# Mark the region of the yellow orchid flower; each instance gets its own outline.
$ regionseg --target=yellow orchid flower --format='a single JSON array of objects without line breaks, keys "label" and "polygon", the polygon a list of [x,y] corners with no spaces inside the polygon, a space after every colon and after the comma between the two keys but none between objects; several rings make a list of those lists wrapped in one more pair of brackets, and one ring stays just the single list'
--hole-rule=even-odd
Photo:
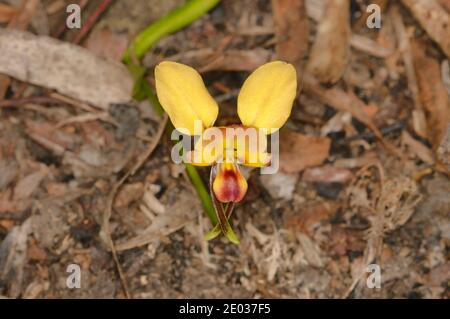
[{"label": "yellow orchid flower", "polygon": [[228,222],[235,203],[240,202],[247,192],[247,182],[240,172],[239,165],[262,167],[270,165],[271,157],[267,150],[267,135],[276,131],[286,122],[290,115],[297,88],[297,77],[295,69],[291,64],[279,61],[274,61],[260,66],[246,79],[239,94],[237,102],[237,111],[242,124],[223,127],[213,127],[218,115],[218,106],[207,90],[198,72],[189,66],[174,62],[165,61],[155,67],[156,88],[158,99],[177,130],[185,134],[199,136],[193,150],[184,153],[184,161],[200,166],[212,166],[210,182],[211,193],[218,217],[219,223],[205,238],[212,239],[222,232],[233,242],[239,242]]}]

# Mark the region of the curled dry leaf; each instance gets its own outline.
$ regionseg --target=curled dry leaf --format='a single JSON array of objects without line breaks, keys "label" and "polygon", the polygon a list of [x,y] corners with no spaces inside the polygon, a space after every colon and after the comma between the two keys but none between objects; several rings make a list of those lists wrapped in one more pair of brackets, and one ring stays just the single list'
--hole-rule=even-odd
[{"label": "curled dry leaf", "polygon": [[21,31],[0,29],[0,46],[2,50],[0,57],[0,72],[23,81],[55,90],[65,95],[91,104],[106,110],[110,104],[128,102],[131,98],[133,82],[131,75],[123,65],[100,59],[87,50],[78,46],[63,42],[44,36],[36,36],[30,33]]},{"label": "curled dry leaf", "polygon": [[450,109],[449,98],[444,84],[441,78],[441,72],[439,63],[434,59],[427,56],[423,47],[420,43],[415,43],[412,47],[413,51],[414,67],[416,72],[418,84],[420,99],[427,113],[427,125],[430,131],[428,135],[435,151],[440,144],[450,121]]},{"label": "curled dry leaf", "polygon": [[348,62],[350,50],[349,45],[350,41],[349,8],[349,0],[336,0],[334,1],[328,1],[324,17],[319,24],[315,42],[313,45],[307,67],[307,71],[319,79],[323,83],[335,83],[341,78],[346,68]]},{"label": "curled dry leaf", "polygon": [[278,59],[294,64],[298,69],[301,65],[300,64],[307,53],[308,47],[309,26],[307,17],[305,4],[304,0],[272,0],[272,9],[274,17],[276,40],[276,52]]},{"label": "curled dry leaf", "polygon": [[434,0],[402,0],[403,4],[409,9],[420,24],[434,41],[436,41],[446,55],[450,58],[450,14],[442,7],[438,1]]},{"label": "curled dry leaf", "polygon": [[323,163],[328,156],[331,144],[331,140],[326,137],[315,137],[297,133],[291,130],[285,129],[280,132],[280,140],[284,142],[280,146],[280,169],[287,173],[293,173],[300,172],[309,167],[317,166]]}]

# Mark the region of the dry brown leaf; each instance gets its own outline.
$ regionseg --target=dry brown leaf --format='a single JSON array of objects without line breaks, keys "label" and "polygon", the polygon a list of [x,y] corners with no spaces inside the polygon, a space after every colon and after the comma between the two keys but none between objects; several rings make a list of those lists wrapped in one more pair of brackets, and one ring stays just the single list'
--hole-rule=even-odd
[{"label": "dry brown leaf", "polygon": [[446,55],[450,58],[450,14],[442,7],[438,1],[434,0],[402,0],[403,4],[408,8],[433,40],[436,41]]},{"label": "dry brown leaf", "polygon": [[17,14],[8,26],[10,28],[26,30],[30,24],[36,33],[42,35],[49,35],[50,28],[47,13],[45,9],[41,0],[34,0],[30,1],[24,0],[2,0],[12,6],[16,10]]},{"label": "dry brown leaf", "polygon": [[16,78],[22,81],[53,89],[67,96],[86,102],[107,110],[110,104],[128,102],[131,98],[133,80],[127,69],[121,64],[103,60],[97,57],[85,49],[78,46],[63,42],[44,36],[36,36],[27,32],[0,29],[0,46],[2,50],[0,57],[0,72]]},{"label": "dry brown leaf", "polygon": [[44,249],[41,248],[35,240],[33,240],[30,244],[27,251],[27,257],[31,260],[39,261],[41,262],[47,259],[47,254]]},{"label": "dry brown leaf", "polygon": [[41,165],[41,169],[26,176],[19,180],[17,184],[14,189],[14,200],[17,201],[24,200],[28,200],[32,195],[45,177],[46,177],[48,173],[48,169],[45,165]]},{"label": "dry brown leaf", "polygon": [[2,4],[0,2],[0,23],[6,23],[10,21],[17,13],[16,9],[8,5]]},{"label": "dry brown leaf", "polygon": [[323,83],[335,83],[341,78],[346,68],[348,62],[350,50],[349,43],[350,45],[349,7],[349,0],[336,0],[332,1],[328,1],[325,13],[319,24],[315,42],[312,48],[306,70],[316,77]]},{"label": "dry brown leaf", "polygon": [[[390,17],[392,21],[392,25],[396,35],[398,44],[397,51],[402,57],[406,75],[408,82],[408,88],[412,96],[414,103],[414,109],[412,114],[413,120],[413,127],[416,133],[417,134],[426,139],[428,130],[423,107],[419,97],[419,92],[416,73],[414,69],[412,52],[410,40],[412,29],[407,30],[403,21],[402,15],[401,15],[397,6],[393,6],[390,12]],[[390,62],[396,63],[394,60]]]},{"label": "dry brown leaf", "polygon": [[304,0],[272,0],[272,8],[274,20],[276,37],[276,53],[278,58],[285,61],[294,64],[300,71],[301,63],[307,53],[308,49],[309,26]]},{"label": "dry brown leaf", "polygon": [[413,52],[414,65],[417,77],[420,97],[422,103],[427,113],[427,123],[430,131],[428,135],[435,151],[438,148],[443,138],[450,120],[450,107],[448,94],[441,78],[441,72],[439,63],[434,59],[426,55],[423,46],[417,42],[412,46]]},{"label": "dry brown leaf", "polygon": [[52,15],[66,8],[67,5],[66,4],[64,0],[55,0],[46,6],[46,11],[48,15]]},{"label": "dry brown leaf", "polygon": [[10,189],[5,190],[7,191],[0,192],[0,214],[5,213],[17,212],[21,210],[21,208],[18,202],[14,201],[12,198],[12,190]]},{"label": "dry brown leaf", "polygon": [[127,48],[129,40],[127,35],[111,31],[109,28],[105,27],[103,28],[95,29],[89,36],[86,42],[85,47],[98,56],[104,58],[119,62],[122,58],[126,48]]},{"label": "dry brown leaf", "polygon": [[7,187],[8,185],[14,181],[19,172],[19,169],[18,165],[15,160],[11,159],[1,159],[0,157],[0,191]]},{"label": "dry brown leaf", "polygon": [[313,234],[314,229],[322,222],[330,218],[335,214],[339,206],[331,202],[315,202],[300,206],[300,211],[293,214],[285,219],[285,227],[288,229],[292,229],[297,232],[303,232],[309,234]]},{"label": "dry brown leaf", "polygon": [[40,0],[36,0],[20,1],[20,5],[17,0],[15,1],[10,1],[17,5],[19,9],[18,14],[12,19],[8,25],[8,28],[12,28],[20,30],[26,30],[28,27],[33,17],[37,11],[40,4]]},{"label": "dry brown leaf", "polygon": [[450,13],[450,1],[448,0],[438,0],[441,6],[449,13]]},{"label": "dry brown leaf", "polygon": [[[232,71],[252,71],[263,64],[269,61],[272,57],[272,53],[268,50],[259,48],[251,50],[236,50],[232,49],[224,51],[223,53],[213,58],[213,60],[205,65],[203,60],[202,66],[199,68],[199,72],[203,73],[204,72],[217,70]],[[213,56],[217,55],[213,52]]]},{"label": "dry brown leaf", "polygon": [[309,167],[313,167],[322,164],[328,156],[331,144],[331,140],[326,137],[315,137],[297,133],[288,129],[283,129],[280,134],[280,140],[284,142],[280,146],[280,169],[287,173],[293,173],[300,172]]}]

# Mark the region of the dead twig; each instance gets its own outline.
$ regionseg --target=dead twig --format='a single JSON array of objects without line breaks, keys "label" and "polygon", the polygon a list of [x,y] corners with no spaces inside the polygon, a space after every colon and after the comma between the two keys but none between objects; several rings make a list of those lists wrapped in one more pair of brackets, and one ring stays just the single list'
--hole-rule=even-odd
[{"label": "dead twig", "polygon": [[[62,23],[60,25],[57,29],[52,35],[54,38],[61,39],[63,36],[66,30],[68,29],[66,23],[66,19],[63,19]],[[80,7],[80,11],[83,12],[89,2],[88,0],[81,0],[77,2]]]},{"label": "dead twig", "polygon": [[81,29],[72,42],[75,44],[80,44],[81,42],[94,26],[98,19],[107,9],[113,1],[114,0],[103,0],[102,2],[96,9],[89,17]]},{"label": "dead twig", "polygon": [[43,96],[37,96],[33,97],[16,99],[4,100],[0,100],[0,108],[16,108],[26,104],[44,104],[48,105],[61,104],[61,102],[51,97]]},{"label": "dead twig", "polygon": [[112,241],[109,223],[112,213],[112,208],[116,195],[123,184],[130,176],[134,175],[152,153],[158,144],[163,134],[168,118],[166,113],[155,135],[152,143],[150,143],[147,149],[137,160],[134,166],[129,170],[125,174],[119,181],[115,183],[108,197],[106,209],[103,219],[102,228],[102,236],[110,248],[121,282],[126,298],[130,298],[131,297],[129,292],[127,283],[122,268],[118,259],[117,252],[113,240]]}]

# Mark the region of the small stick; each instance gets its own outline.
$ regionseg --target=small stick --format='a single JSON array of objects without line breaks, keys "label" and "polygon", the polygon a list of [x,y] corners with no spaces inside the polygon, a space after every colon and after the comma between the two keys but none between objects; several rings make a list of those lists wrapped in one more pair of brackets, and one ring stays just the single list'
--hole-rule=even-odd
[{"label": "small stick", "polygon": [[129,170],[125,174],[113,187],[111,192],[108,197],[106,211],[103,217],[102,230],[104,237],[108,243],[110,247],[112,254],[121,282],[126,298],[129,299],[131,298],[128,288],[127,282],[118,258],[116,249],[113,241],[111,237],[109,226],[109,221],[112,214],[112,207],[115,197],[123,183],[131,176],[134,175],[152,153],[158,144],[163,134],[168,118],[167,114],[165,114],[152,143],[150,143],[145,153],[142,154],[137,160],[135,165]]},{"label": "small stick", "polygon": [[89,17],[82,28],[81,29],[72,42],[75,44],[80,44],[81,42],[90,31],[97,21],[99,17],[103,14],[112,2],[114,0],[103,0],[102,2],[96,9]]},{"label": "small stick", "polygon": [[22,98],[18,99],[0,100],[0,108],[15,108],[23,105],[26,104],[32,103],[37,104],[45,104],[50,105],[57,104],[61,104],[61,102],[56,99],[50,97],[42,96],[34,96],[36,97]]},{"label": "small stick", "polygon": [[[65,18],[62,24],[58,27],[57,31],[52,34],[53,37],[59,39],[61,39],[63,36],[66,30],[67,30],[66,20]],[[81,0],[77,3],[80,7],[80,11],[83,12],[88,3],[88,1],[86,0]]]}]

